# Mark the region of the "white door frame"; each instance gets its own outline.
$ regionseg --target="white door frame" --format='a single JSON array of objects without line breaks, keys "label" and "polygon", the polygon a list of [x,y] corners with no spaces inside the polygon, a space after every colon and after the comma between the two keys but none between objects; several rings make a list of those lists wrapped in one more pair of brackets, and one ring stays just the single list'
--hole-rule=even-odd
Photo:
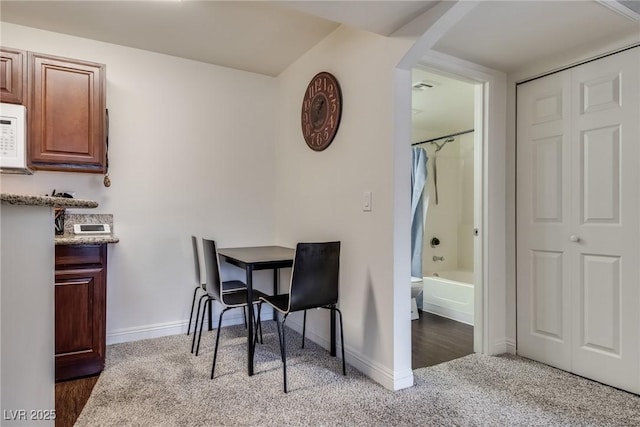
[{"label": "white door frame", "polygon": [[507,91],[507,79],[504,73],[434,51],[433,47],[444,34],[478,4],[477,2],[459,2],[441,2],[394,34],[397,38],[408,37],[418,39],[396,66],[393,77],[394,91],[394,123],[392,151],[393,161],[393,290],[393,364],[390,383],[386,387],[394,390],[413,386],[413,374],[411,367],[410,286],[410,192],[407,183],[410,178],[410,150],[406,149],[411,137],[411,68],[419,64],[483,84],[482,140],[484,149],[482,155],[483,183],[482,223],[479,230],[482,248],[482,285],[481,298],[476,298],[476,329],[479,333],[474,345],[478,353],[493,355],[507,352],[515,352],[515,342],[507,339],[506,331],[507,293],[507,222],[506,167]]},{"label": "white door frame", "polygon": [[[492,355],[508,352],[515,353],[515,342],[506,336],[507,288],[507,247],[506,151],[507,85],[504,73],[433,51],[429,51],[418,60],[421,65],[482,84],[483,88],[482,125],[478,136],[483,141],[482,162],[482,220],[476,245],[481,244],[482,273],[475,299],[474,351],[481,354]],[[397,68],[394,81],[396,92],[394,114],[396,123],[393,149],[394,159],[394,326],[394,381],[390,388],[395,390],[413,385],[413,375],[411,370],[410,291],[410,234],[408,222],[410,207],[410,192],[407,184],[410,172],[410,150],[406,149],[411,137],[411,69],[417,62]]]},{"label": "white door frame", "polygon": [[445,75],[449,78],[468,83],[474,85],[474,123],[473,127],[474,133],[474,166],[473,201],[474,205],[473,222],[474,229],[478,231],[478,235],[473,240],[473,274],[474,296],[474,333],[473,350],[477,353],[482,353],[483,326],[486,322],[483,317],[484,308],[483,303],[483,284],[484,276],[483,247],[484,235],[479,231],[483,229],[483,208],[486,203],[483,185],[484,181],[484,132],[485,82],[480,82],[476,80],[449,73],[419,62],[414,68],[435,74]]},{"label": "white door frame", "polygon": [[505,181],[506,167],[505,160],[506,94],[506,77],[504,73],[434,51],[429,51],[417,65],[446,73],[462,80],[480,84],[476,89],[475,122],[475,164],[481,169],[476,171],[476,185],[481,185],[480,197],[476,196],[475,226],[480,230],[475,242],[474,280],[475,296],[474,352],[485,354],[496,354],[516,350],[507,346],[506,333],[506,253],[505,249],[506,237],[505,220],[506,204]]}]

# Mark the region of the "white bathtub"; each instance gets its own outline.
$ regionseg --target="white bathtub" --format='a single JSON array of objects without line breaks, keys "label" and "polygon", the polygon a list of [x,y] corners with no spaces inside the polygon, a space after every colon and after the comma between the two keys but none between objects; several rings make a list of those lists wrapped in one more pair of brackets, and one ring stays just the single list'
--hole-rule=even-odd
[{"label": "white bathtub", "polygon": [[[474,321],[474,297],[473,272],[469,271],[442,271],[435,273],[429,273],[423,279],[423,306],[422,310],[468,324],[473,325]],[[436,273],[439,277],[434,276]]]}]

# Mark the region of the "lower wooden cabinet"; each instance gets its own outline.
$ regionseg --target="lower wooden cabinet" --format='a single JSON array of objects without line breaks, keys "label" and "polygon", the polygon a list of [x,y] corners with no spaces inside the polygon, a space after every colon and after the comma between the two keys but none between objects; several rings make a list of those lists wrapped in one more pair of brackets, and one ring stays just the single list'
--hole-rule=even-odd
[{"label": "lower wooden cabinet", "polygon": [[106,340],[106,273],[107,251],[106,245],[56,245],[55,258],[55,378],[58,381],[98,374],[104,367]]}]

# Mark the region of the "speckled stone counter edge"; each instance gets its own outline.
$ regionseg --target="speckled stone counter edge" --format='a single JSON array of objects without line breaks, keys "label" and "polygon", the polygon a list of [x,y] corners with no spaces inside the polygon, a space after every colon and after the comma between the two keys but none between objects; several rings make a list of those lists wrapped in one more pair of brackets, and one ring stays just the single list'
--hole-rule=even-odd
[{"label": "speckled stone counter edge", "polygon": [[[0,202],[14,205],[47,206],[59,208],[93,208],[98,207],[98,203],[91,200],[44,196],[18,194],[4,193],[0,193]],[[64,235],[54,239],[56,245],[102,244],[107,243],[118,243],[119,239],[112,235],[104,236],[84,236]],[[103,218],[96,216],[96,218]]]},{"label": "speckled stone counter edge", "polygon": [[65,208],[93,208],[98,207],[98,203],[91,200],[44,196],[30,195],[3,193],[0,193],[0,201],[4,203],[16,205],[47,206]]},{"label": "speckled stone counter edge", "polygon": [[55,245],[73,245],[96,244],[103,244],[107,243],[109,244],[118,243],[120,240],[112,235],[106,236],[83,236],[79,237],[75,236],[68,236],[54,237]]}]

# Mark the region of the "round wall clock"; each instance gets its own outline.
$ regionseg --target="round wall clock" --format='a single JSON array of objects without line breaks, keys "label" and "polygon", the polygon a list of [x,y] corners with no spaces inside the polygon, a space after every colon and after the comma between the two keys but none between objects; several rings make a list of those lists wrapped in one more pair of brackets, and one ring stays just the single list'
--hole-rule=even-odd
[{"label": "round wall clock", "polygon": [[301,115],[301,124],[303,136],[310,149],[317,151],[321,151],[327,148],[333,140],[339,127],[342,107],[341,91],[338,82],[334,76],[327,72],[321,72],[312,78],[305,92],[302,104]]}]

